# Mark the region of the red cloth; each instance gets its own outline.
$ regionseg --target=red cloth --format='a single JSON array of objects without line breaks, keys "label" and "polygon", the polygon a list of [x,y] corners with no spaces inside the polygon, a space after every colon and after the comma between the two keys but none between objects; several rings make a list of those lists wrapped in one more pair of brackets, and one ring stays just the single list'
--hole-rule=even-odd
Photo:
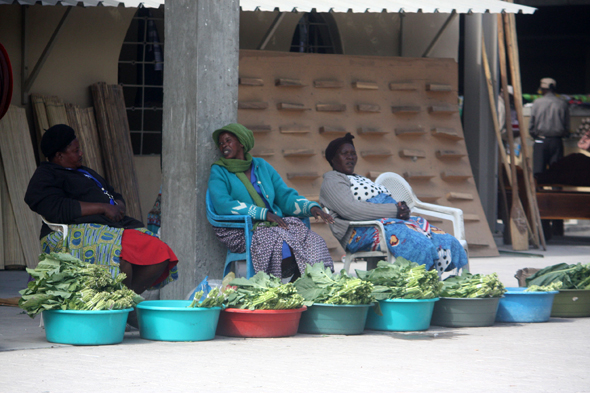
[{"label": "red cloth", "polygon": [[153,285],[157,285],[168,277],[170,270],[178,264],[178,259],[170,247],[158,238],[133,229],[128,229],[123,231],[121,243],[122,247],[121,254],[121,259],[135,265],[153,265],[169,260],[168,268],[156,281]]}]

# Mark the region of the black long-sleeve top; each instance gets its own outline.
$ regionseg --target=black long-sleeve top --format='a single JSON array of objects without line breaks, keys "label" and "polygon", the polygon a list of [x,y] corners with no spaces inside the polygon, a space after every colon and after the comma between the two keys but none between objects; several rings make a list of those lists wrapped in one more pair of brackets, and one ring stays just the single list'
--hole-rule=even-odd
[{"label": "black long-sleeve top", "polygon": [[[25,201],[32,210],[51,222],[66,224],[95,223],[112,227],[130,229],[144,227],[143,223],[126,215],[121,221],[116,222],[101,214],[96,215],[82,216],[80,202],[103,203],[110,203],[110,199],[98,186],[93,180],[88,178],[82,173],[76,170],[71,170],[50,162],[42,162],[33,175],[29,183],[25,197]],[[87,167],[80,167],[95,177],[116,200],[124,201],[122,195],[116,192],[98,173]],[[44,224],[41,229],[41,238],[50,233],[49,227]]]}]

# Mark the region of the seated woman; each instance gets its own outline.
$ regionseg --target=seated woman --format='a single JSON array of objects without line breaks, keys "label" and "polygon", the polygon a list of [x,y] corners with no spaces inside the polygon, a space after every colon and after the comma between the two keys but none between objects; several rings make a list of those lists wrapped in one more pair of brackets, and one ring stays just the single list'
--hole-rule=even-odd
[{"label": "seated woman", "polygon": [[333,140],[326,149],[325,156],[334,170],[325,174],[320,193],[320,203],[329,209],[336,223],[330,225],[332,232],[344,248],[352,252],[379,250],[379,237],[377,227],[350,227],[350,221],[380,220],[384,225],[388,247],[392,255],[425,265],[428,270],[435,268],[440,273],[467,265],[467,257],[464,249],[456,238],[431,225],[422,217],[410,217],[410,209],[403,201],[396,202],[385,187],[374,183],[370,179],[354,174],[357,157],[351,134],[347,133],[344,137]]},{"label": "seated woman", "polygon": [[[324,239],[307,228],[298,217],[308,217],[313,216],[328,223],[334,222],[331,216],[323,212],[318,203],[309,201],[295,190],[287,186],[273,167],[261,158],[253,158],[248,152],[254,147],[254,137],[252,131],[240,124],[233,123],[213,132],[213,139],[223,156],[212,165],[208,188],[213,206],[219,215],[250,215],[255,222],[250,252],[255,272],[263,271],[280,278],[292,277],[292,281],[303,273],[307,264],[322,263],[333,270],[333,263]],[[240,229],[214,227],[214,231],[221,242],[233,252],[240,253],[245,252],[245,240],[244,231]]]},{"label": "seated woman", "polygon": [[[141,222],[125,215],[126,207],[122,196],[118,193],[98,174],[90,168],[82,166],[82,153],[74,131],[71,127],[62,124],[53,126],[46,131],[41,140],[41,150],[48,160],[40,164],[30,181],[25,197],[25,201],[33,211],[39,214],[49,221],[69,225],[69,232],[67,242],[67,251],[84,262],[103,265],[110,270],[113,275],[123,271],[127,277],[123,283],[139,295],[149,288],[159,288],[178,278],[177,265],[178,260],[171,248],[144,228]],[[61,233],[53,232],[44,223],[41,230],[41,248],[45,253],[62,251],[63,240]]]}]

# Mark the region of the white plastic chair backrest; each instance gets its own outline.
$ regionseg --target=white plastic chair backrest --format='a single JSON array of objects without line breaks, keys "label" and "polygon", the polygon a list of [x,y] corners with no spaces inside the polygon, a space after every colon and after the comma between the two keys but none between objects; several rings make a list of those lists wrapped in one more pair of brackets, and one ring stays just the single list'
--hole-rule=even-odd
[{"label": "white plastic chair backrest", "polygon": [[395,173],[391,172],[385,172],[378,176],[375,183],[385,186],[389,191],[394,199],[399,202],[400,201],[405,201],[406,203],[411,209],[414,208],[417,198],[412,190],[411,186],[408,183],[403,177]]}]

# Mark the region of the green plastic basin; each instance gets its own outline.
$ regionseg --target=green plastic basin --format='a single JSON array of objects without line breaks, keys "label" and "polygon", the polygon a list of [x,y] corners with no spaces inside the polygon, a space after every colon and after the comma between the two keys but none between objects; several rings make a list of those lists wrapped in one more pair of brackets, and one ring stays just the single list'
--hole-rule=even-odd
[{"label": "green plastic basin", "polygon": [[362,334],[364,330],[367,316],[371,304],[363,305],[338,305],[315,303],[302,314],[298,330],[299,333],[315,334],[334,334],[351,335]]},{"label": "green plastic basin", "polygon": [[500,297],[490,298],[445,298],[443,297],[435,304],[431,324],[433,325],[449,327],[480,327],[493,325],[495,320]]},{"label": "green plastic basin", "polygon": [[562,289],[555,295],[551,312],[551,317],[590,317],[590,290],[568,289]]}]

